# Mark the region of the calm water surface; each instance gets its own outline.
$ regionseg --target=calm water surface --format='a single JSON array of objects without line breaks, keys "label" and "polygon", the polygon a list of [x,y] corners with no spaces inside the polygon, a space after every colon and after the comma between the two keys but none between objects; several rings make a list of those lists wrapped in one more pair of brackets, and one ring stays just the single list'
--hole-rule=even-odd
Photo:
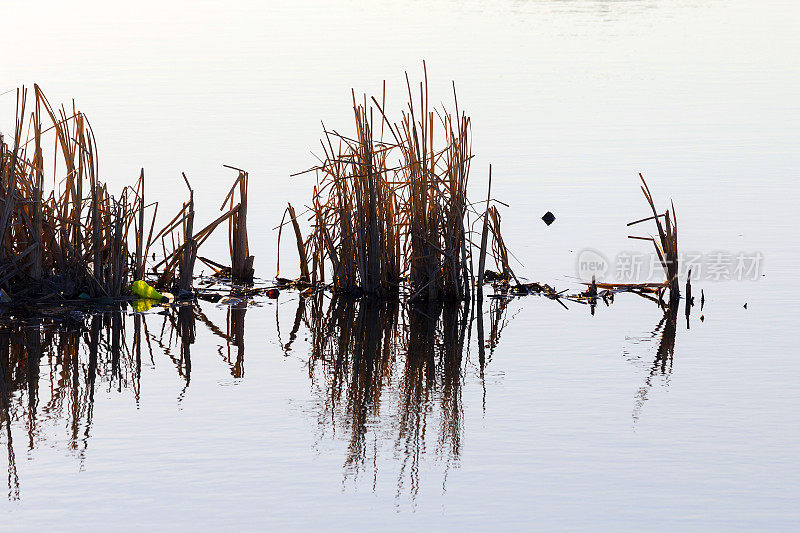
[{"label": "calm water surface", "polygon": [[[800,248],[796,237],[800,74],[797,6],[793,2],[707,1],[570,1],[357,3],[140,2],[124,8],[98,3],[11,3],[15,24],[3,25],[7,52],[0,61],[0,92],[37,81],[55,103],[75,99],[91,120],[100,143],[101,172],[115,188],[131,182],[145,166],[150,194],[168,206],[184,197],[182,170],[192,179],[201,216],[212,221],[231,176],[221,165],[231,164],[251,171],[251,244],[259,276],[274,275],[276,227],[286,201],[301,205],[310,197],[311,176],[289,179],[288,174],[312,166],[322,122],[345,132],[351,125],[350,88],[377,94],[386,79],[390,109],[402,106],[403,71],[418,80],[426,58],[434,98],[449,101],[451,79],[456,81],[460,103],[474,119],[473,186],[482,192],[489,162],[494,165],[495,195],[511,204],[503,212],[504,235],[526,277],[574,289],[580,252],[591,247],[610,260],[647,247],[628,238],[627,222],[647,215],[635,174],[644,172],[660,204],[672,197],[679,215],[681,248],[707,257],[719,252],[764,257],[755,280],[715,281],[704,275],[693,287],[707,296],[704,308],[672,320],[648,301],[624,294],[609,308],[572,305],[568,311],[544,298],[485,303],[483,309],[383,307],[304,299],[290,293],[229,306],[206,303],[164,314],[90,316],[57,328],[32,322],[0,334],[4,412],[0,442],[8,451],[7,496],[0,505],[14,529],[200,528],[287,529],[427,529],[796,530],[800,525],[800,393],[795,336]],[[0,131],[13,130],[13,93],[0,95]],[[227,242],[207,242],[204,255],[225,258]],[[548,228],[539,219],[549,209],[558,219]],[[478,316],[483,316],[484,343],[478,342]]]}]

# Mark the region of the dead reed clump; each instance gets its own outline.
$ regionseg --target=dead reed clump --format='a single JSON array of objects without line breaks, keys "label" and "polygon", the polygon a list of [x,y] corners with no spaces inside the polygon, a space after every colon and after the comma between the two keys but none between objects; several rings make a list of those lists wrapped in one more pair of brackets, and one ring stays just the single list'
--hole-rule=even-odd
[{"label": "dead reed clump", "polygon": [[[230,210],[197,233],[194,229],[194,192],[184,174],[190,198],[169,223],[154,234],[158,203],[146,204],[144,168],[135,185],[124,187],[118,196],[114,196],[100,179],[95,136],[88,119],[75,107],[54,109],[36,84],[30,110],[28,89],[17,90],[14,136],[7,141],[0,135],[0,289],[4,290],[3,303],[13,303],[84,298],[119,298],[127,295],[132,281],[146,278],[160,288],[168,288],[185,295],[191,294],[194,265],[198,248],[221,222],[229,221],[233,277],[250,281],[253,275],[253,259],[248,250],[246,224],[247,173],[238,169],[239,175],[224,203],[231,200]],[[150,250],[160,242],[164,258],[147,269]],[[52,182],[45,177],[45,150],[52,153]],[[238,185],[240,202],[233,206],[233,194]],[[145,220],[145,211],[149,211],[150,220]]]},{"label": "dead reed clump", "polygon": [[454,111],[431,107],[426,78],[414,89],[407,76],[408,102],[398,122],[392,122],[386,114],[385,91],[380,103],[376,98],[357,100],[353,91],[352,99],[355,135],[350,137],[325,129],[322,144],[324,156],[320,165],[311,169],[318,174],[310,209],[311,233],[304,242],[297,225],[294,210],[289,210],[298,241],[302,278],[314,283],[324,280],[326,270],[330,271],[332,288],[335,292],[382,297],[398,296],[402,288],[413,300],[469,300],[471,291],[473,246],[465,219],[472,206],[467,196],[470,165],[472,159],[470,118],[459,108],[454,88]]},{"label": "dead reed clump", "polygon": [[[106,185],[99,180],[95,137],[88,120],[74,106],[69,110],[63,106],[57,110],[51,106],[39,87],[34,86],[33,111],[28,111],[28,89],[17,90],[16,121],[13,140],[0,142],[0,202],[2,206],[0,217],[0,287],[7,292],[12,301],[24,298],[71,298],[82,292],[92,296],[119,297],[137,268],[131,261],[128,239],[136,222],[134,215],[142,206],[143,198],[139,188],[126,187],[118,197],[111,195]],[[54,135],[53,187],[45,188],[44,135],[50,132]]]}]

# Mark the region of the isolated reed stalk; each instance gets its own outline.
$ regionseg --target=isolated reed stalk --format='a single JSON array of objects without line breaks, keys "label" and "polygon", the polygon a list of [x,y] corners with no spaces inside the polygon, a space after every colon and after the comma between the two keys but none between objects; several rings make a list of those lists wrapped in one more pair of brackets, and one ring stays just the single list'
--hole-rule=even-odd
[{"label": "isolated reed stalk", "polygon": [[136,226],[136,246],[135,269],[134,277],[138,280],[144,279],[145,273],[145,261],[146,251],[144,247],[144,222],[145,200],[145,191],[144,168],[141,168],[140,177],[137,185],[138,213],[138,222]]},{"label": "isolated reed stalk", "polygon": [[190,195],[189,202],[185,206],[187,213],[184,226],[184,237],[186,245],[184,247],[181,258],[179,289],[186,292],[191,291],[192,285],[194,266],[197,254],[197,243],[194,237],[194,193],[185,174],[181,174],[189,190]]},{"label": "isolated reed stalk", "polygon": [[653,237],[645,237],[629,236],[629,238],[650,241],[652,242],[666,277],[663,286],[669,289],[670,293],[669,303],[671,308],[677,306],[680,294],[678,275],[679,263],[677,234],[677,219],[674,206],[671,202],[671,208],[662,213],[657,212],[652,195],[641,173],[639,175],[642,182],[641,190],[652,211],[653,215],[627,224],[630,226],[651,220],[655,221],[659,239],[658,241]]},{"label": "isolated reed stalk", "polygon": [[307,255],[299,224],[296,217],[296,212],[290,203],[287,208],[294,230],[300,263],[301,275],[301,279],[309,282],[310,278]]},{"label": "isolated reed stalk", "polygon": [[483,287],[487,246],[489,227],[489,214],[488,214],[491,197],[492,171],[492,167],[490,164],[489,169],[488,187],[487,194],[486,208],[484,212],[479,253],[479,260],[477,286],[478,295],[478,299],[481,300],[483,295]]},{"label": "isolated reed stalk", "polygon": [[[253,279],[254,271],[253,267],[254,257],[250,255],[247,230],[247,195],[249,175],[246,171],[228,165],[224,166],[238,171],[238,175],[220,210],[223,210],[226,203],[230,200],[231,208],[229,220],[229,242],[231,258],[231,271],[233,278],[244,281],[249,281]],[[239,194],[239,203],[233,208],[234,197],[237,187]]]}]

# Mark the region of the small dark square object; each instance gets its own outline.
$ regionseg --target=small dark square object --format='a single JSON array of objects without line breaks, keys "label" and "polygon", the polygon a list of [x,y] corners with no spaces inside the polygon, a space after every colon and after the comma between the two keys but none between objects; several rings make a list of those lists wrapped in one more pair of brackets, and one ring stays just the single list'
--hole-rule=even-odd
[{"label": "small dark square object", "polygon": [[552,224],[554,222],[555,218],[555,217],[552,212],[548,211],[543,215],[542,219],[548,226]]}]

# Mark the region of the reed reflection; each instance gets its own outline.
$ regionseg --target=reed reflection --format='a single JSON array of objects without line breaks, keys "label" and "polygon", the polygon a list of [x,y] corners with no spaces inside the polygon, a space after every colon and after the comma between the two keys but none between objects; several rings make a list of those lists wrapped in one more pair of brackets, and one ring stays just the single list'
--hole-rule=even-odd
[{"label": "reed reflection", "polygon": [[132,394],[136,403],[140,400],[143,357],[149,357],[149,366],[155,366],[154,346],[171,360],[184,383],[177,396],[180,402],[191,380],[192,361],[191,349],[196,337],[196,321],[199,317],[213,332],[226,340],[229,361],[232,346],[236,353],[231,372],[237,378],[244,374],[244,308],[228,310],[227,333],[219,328],[204,315],[198,305],[184,305],[149,314],[115,311],[83,315],[76,313],[28,321],[18,320],[0,325],[0,437],[7,449],[8,465],[8,498],[20,498],[20,482],[17,470],[15,447],[19,447],[20,429],[25,435],[25,447],[28,452],[41,445],[49,436],[61,434],[67,428],[67,447],[77,456],[82,470],[92,428],[96,390],[101,387],[105,393]]},{"label": "reed reflection", "polygon": [[[464,411],[462,397],[468,374],[482,388],[485,408],[484,370],[491,362],[508,320],[508,298],[491,298],[473,303],[415,303],[334,297],[321,293],[298,298],[287,337],[278,324],[278,339],[285,354],[300,353],[298,339],[308,340],[307,370],[313,389],[320,436],[345,437],[344,483],[369,475],[375,488],[380,466],[390,464],[398,495],[418,495],[422,471],[431,468],[431,459],[445,466],[443,488],[449,468],[458,465],[464,442]],[[245,319],[248,302],[230,297],[223,313],[216,309],[218,325],[199,302],[151,313],[110,312],[81,315],[77,313],[0,325],[0,440],[7,448],[9,499],[20,498],[20,478],[17,468],[18,447],[28,452],[58,434],[83,466],[92,430],[96,395],[130,394],[138,405],[142,392],[142,370],[155,367],[157,359],[166,360],[182,381],[175,394],[180,403],[192,380],[192,352],[200,326],[222,340],[217,351],[234,379],[245,377]],[[638,354],[630,358],[645,367],[644,383],[637,392],[633,416],[637,420],[654,384],[661,378],[668,380],[672,369],[678,310],[667,311],[644,341],[658,342],[652,362]],[[477,348],[477,358],[471,360],[471,349]]]},{"label": "reed reflection", "polygon": [[676,335],[678,310],[676,306],[665,309],[664,314],[648,338],[640,340],[652,340],[657,339],[658,343],[653,361],[649,365],[647,373],[643,384],[636,393],[633,414],[634,422],[638,421],[645,403],[653,386],[655,380],[661,378],[667,385],[672,372]]},{"label": "reed reflection", "polygon": [[400,303],[396,301],[359,300],[343,297],[325,298],[319,295],[299,300],[290,340],[283,346],[288,356],[301,321],[308,327],[311,347],[308,363],[309,376],[318,399],[317,419],[321,435],[343,433],[348,442],[344,466],[344,482],[369,474],[375,489],[381,454],[398,460],[397,496],[406,492],[414,499],[419,491],[421,472],[426,453],[432,451],[433,458],[443,461],[446,469],[458,464],[464,436],[462,390],[469,361],[469,345],[474,322],[478,332],[478,374],[483,381],[483,368],[497,344],[504,324],[505,302],[498,300],[490,304],[489,336],[485,340],[482,307],[459,303]]}]

